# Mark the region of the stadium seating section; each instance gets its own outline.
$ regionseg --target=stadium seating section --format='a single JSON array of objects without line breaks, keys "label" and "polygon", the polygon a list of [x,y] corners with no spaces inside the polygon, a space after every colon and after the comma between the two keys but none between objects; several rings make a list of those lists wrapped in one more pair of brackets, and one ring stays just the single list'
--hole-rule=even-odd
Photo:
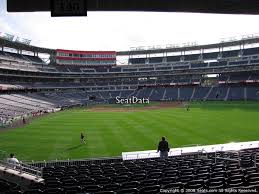
[{"label": "stadium seating section", "polygon": [[[131,160],[123,161],[120,159],[81,161],[71,161],[69,164],[65,162],[51,163],[43,164],[39,163],[33,165],[38,166],[43,166],[43,174],[44,182],[33,184],[23,192],[24,194],[41,193],[96,193],[100,194],[107,193],[121,193],[125,194],[134,193],[159,193],[161,189],[177,189],[188,192],[194,189],[197,191],[188,193],[198,193],[198,189],[216,190],[221,189],[255,189],[259,187],[259,173],[258,168],[254,166],[254,159],[259,150],[257,149],[248,149],[237,152],[220,152],[200,155],[196,153],[183,156],[176,156],[165,159],[158,159],[160,158]],[[15,193],[22,193],[20,188],[17,185],[0,180],[0,192]],[[217,158],[215,161],[215,155]]]},{"label": "stadium seating section", "polygon": [[[0,121],[4,122],[15,117],[33,113],[48,112],[56,108],[75,106],[82,106],[91,103],[90,97],[94,96],[96,102],[105,103],[109,102],[109,100],[114,99],[118,96],[125,97],[135,96],[139,98],[148,98],[152,101],[168,101],[172,100],[179,101],[212,100],[223,100],[227,101],[232,100],[259,100],[259,87],[255,86],[249,86],[238,84],[229,86],[228,85],[203,87],[199,86],[176,86],[170,87],[166,86],[146,87],[136,90],[105,91],[92,92],[81,90],[74,90],[58,91],[26,93],[22,93],[0,94]],[[242,76],[232,76],[228,77],[223,77],[222,80],[237,80],[242,79]],[[53,85],[53,87],[57,87],[57,85]],[[182,80],[184,81],[188,82],[188,80]]]},{"label": "stadium seating section", "polygon": [[[46,65],[40,57],[36,56],[15,53],[3,51],[0,51],[0,68],[11,69],[21,69],[27,71],[36,71],[49,72],[60,73],[58,72],[67,73],[93,73],[91,74],[99,73],[112,72],[116,73],[127,72],[141,72],[163,70],[173,70],[196,69],[211,68],[229,66],[247,66],[251,65],[258,64],[259,48],[251,48],[240,50],[231,50],[219,52],[215,52],[195,54],[190,54],[173,56],[161,57],[139,58],[130,58],[128,63],[133,65],[125,67],[112,67],[108,68],[104,67],[98,67],[90,68],[72,66],[58,65],[54,64],[50,65]],[[138,66],[133,66],[136,64]],[[150,65],[151,67],[146,66]]]}]

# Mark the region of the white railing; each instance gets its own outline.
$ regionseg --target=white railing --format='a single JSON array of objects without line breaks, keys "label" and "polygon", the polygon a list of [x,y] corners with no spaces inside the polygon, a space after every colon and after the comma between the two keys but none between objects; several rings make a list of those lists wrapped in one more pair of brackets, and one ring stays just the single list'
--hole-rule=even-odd
[{"label": "white railing", "polygon": [[[179,156],[185,154],[187,154],[198,153],[202,151],[204,153],[213,153],[219,151],[229,151],[246,149],[255,148],[259,148],[259,141],[252,141],[248,142],[243,142],[235,143],[233,142],[225,144],[205,145],[204,146],[200,145],[188,147],[176,148],[171,148],[168,154],[168,156]],[[159,153],[155,150],[148,150],[146,151],[124,152],[122,152],[122,159],[125,160],[141,159],[150,158],[157,158],[159,157]]]},{"label": "white railing", "polygon": [[10,163],[4,161],[0,161],[0,166],[5,168],[6,170],[8,169],[12,169],[19,172],[21,174],[29,174],[35,176],[36,178],[40,178],[42,177],[42,173],[41,169],[34,166],[33,166],[26,164],[25,164],[21,162],[16,164]]},{"label": "white railing", "polygon": [[61,160],[55,159],[57,160],[45,161],[46,160],[42,161],[27,161],[27,163],[38,168],[42,168],[50,166],[62,166],[79,165],[83,165],[95,163],[115,162],[120,162],[122,161],[121,156],[118,156],[114,157],[108,157],[90,158],[74,160],[73,159]]}]

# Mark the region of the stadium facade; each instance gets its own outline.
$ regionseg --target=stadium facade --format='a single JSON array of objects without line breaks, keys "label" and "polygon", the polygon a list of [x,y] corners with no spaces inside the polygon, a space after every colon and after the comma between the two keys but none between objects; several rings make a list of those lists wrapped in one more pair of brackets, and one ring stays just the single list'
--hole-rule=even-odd
[{"label": "stadium facade", "polygon": [[[10,40],[5,37],[0,38],[0,88],[1,92],[0,99],[1,106],[0,111],[2,122],[7,122],[14,118],[29,114],[35,114],[39,112],[48,111],[58,108],[94,103],[114,101],[115,97],[128,98],[134,96],[138,98],[148,98],[152,101],[165,101],[222,100],[226,101],[233,100],[259,100],[259,94],[259,38],[251,36],[237,40],[225,41],[220,43],[203,45],[191,44],[178,47],[174,46],[162,48],[135,49],[128,51],[76,51],[60,49],[55,50],[33,46],[20,42]],[[128,65],[116,65],[116,57],[128,56]],[[49,56],[48,64],[38,56],[43,53]]]}]

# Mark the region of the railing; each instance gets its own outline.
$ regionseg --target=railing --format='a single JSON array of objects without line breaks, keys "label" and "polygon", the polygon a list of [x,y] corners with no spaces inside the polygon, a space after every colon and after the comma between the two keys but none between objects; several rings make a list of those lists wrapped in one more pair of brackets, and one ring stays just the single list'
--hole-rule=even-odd
[{"label": "railing", "polygon": [[256,152],[254,156],[254,167],[258,167],[256,166],[259,165],[259,163],[257,163],[257,156],[259,156],[259,153]]},{"label": "railing", "polygon": [[65,166],[74,165],[78,165],[95,164],[107,163],[107,162],[111,163],[111,162],[115,163],[118,162],[122,162],[122,160],[121,156],[116,156],[118,157],[111,157],[93,158],[89,159],[71,160],[70,159],[64,160],[57,160],[57,159],[53,161],[42,161],[36,162],[32,161],[31,163],[27,163],[30,165],[38,168],[42,168],[52,166]]},{"label": "railing", "polygon": [[12,163],[9,163],[4,161],[0,161],[0,166],[1,166],[5,168],[5,170],[10,169],[12,169],[19,172],[21,174],[25,173],[28,174],[32,175],[36,177],[36,179],[38,179],[42,177],[42,170],[40,168],[26,164],[25,164],[21,162],[16,164]]},{"label": "railing", "polygon": [[224,151],[224,153],[235,153],[239,156],[238,157],[237,159],[232,158],[218,157],[217,155],[218,151],[215,151],[214,157],[215,163],[217,163],[217,159],[231,161],[239,162],[238,163],[240,167],[241,165],[240,151],[233,151],[229,150],[231,151]]},{"label": "railing", "polygon": [[[215,162],[216,164],[217,160],[222,160],[233,161],[238,162],[239,166],[241,166],[242,158],[240,156],[240,150],[238,151],[223,151],[226,153],[235,153],[239,156],[236,158],[234,158],[218,157],[217,154],[219,152],[215,151],[214,156]],[[254,165],[252,166],[257,167],[259,164],[259,162],[257,162],[257,156],[259,156],[259,153],[258,152],[254,152],[256,153],[253,153],[252,158],[253,156],[252,160]]]}]

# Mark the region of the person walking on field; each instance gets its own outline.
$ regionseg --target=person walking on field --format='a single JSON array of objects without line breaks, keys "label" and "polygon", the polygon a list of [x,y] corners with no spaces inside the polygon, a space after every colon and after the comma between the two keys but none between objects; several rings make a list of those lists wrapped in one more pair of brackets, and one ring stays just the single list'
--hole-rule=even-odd
[{"label": "person walking on field", "polygon": [[190,110],[190,106],[191,105],[187,104],[187,109],[185,110],[189,111]]},{"label": "person walking on field", "polygon": [[23,120],[23,124],[26,124],[26,120],[24,116],[22,119]]},{"label": "person walking on field", "polygon": [[170,149],[168,143],[165,138],[166,137],[162,137],[162,139],[159,143],[158,145],[157,152],[161,151],[160,152],[160,158],[163,159],[167,158],[168,157],[168,153]]},{"label": "person walking on field", "polygon": [[85,137],[83,133],[81,132],[80,138],[81,140],[81,144],[84,143],[85,145],[86,141],[85,143]]}]

